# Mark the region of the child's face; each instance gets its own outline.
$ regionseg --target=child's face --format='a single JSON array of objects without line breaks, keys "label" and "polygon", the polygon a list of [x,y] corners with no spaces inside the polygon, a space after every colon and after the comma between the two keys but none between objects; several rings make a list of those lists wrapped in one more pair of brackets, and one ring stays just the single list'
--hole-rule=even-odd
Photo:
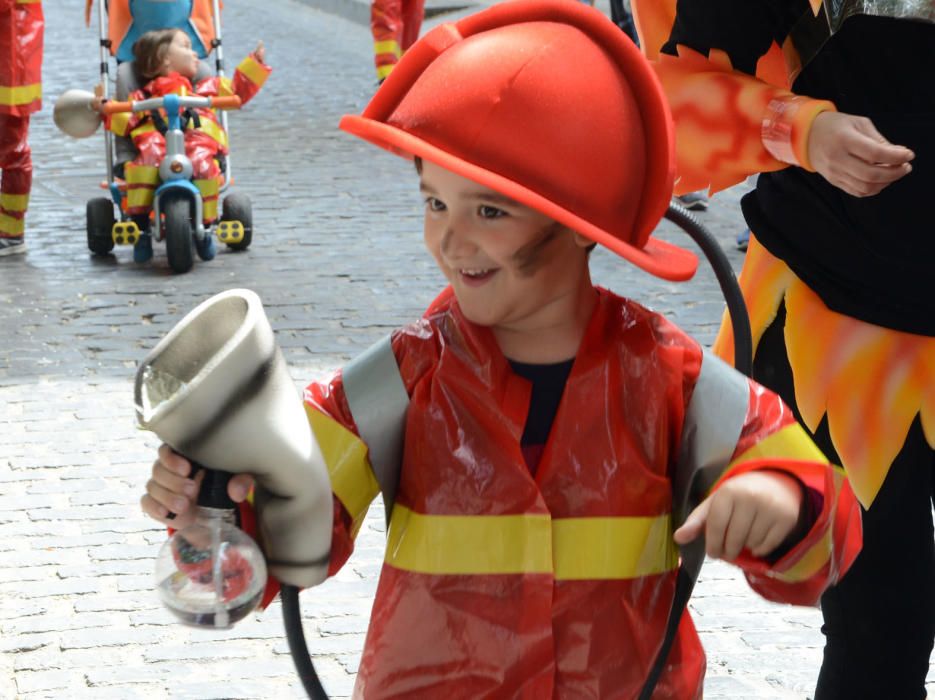
[{"label": "child's face", "polygon": [[194,77],[198,69],[198,56],[193,50],[189,36],[184,31],[177,31],[169,45],[164,64],[164,74],[176,72],[189,79]]},{"label": "child's face", "polygon": [[586,248],[591,242],[539,212],[427,161],[422,162],[421,191],[425,199],[424,233],[426,245],[453,288],[463,313],[470,321],[495,329],[524,332],[541,329],[543,323],[565,322],[556,318],[556,310],[569,307],[563,301],[579,293],[583,285],[590,286]]}]

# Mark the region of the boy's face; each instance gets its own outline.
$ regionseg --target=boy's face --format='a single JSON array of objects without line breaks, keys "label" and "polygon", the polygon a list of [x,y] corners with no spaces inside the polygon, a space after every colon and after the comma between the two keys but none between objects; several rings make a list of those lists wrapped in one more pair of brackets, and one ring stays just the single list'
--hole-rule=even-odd
[{"label": "boy's face", "polygon": [[182,31],[177,31],[169,45],[164,64],[166,74],[173,72],[177,72],[183,76],[190,79],[194,77],[198,69],[198,56],[192,48],[191,41],[188,35]]},{"label": "boy's face", "polygon": [[567,307],[563,300],[578,293],[584,283],[590,288],[586,248],[591,242],[537,211],[430,162],[422,161],[421,191],[425,199],[424,237],[427,248],[452,286],[462,311],[470,321],[495,329],[523,332],[540,329],[546,324],[565,321],[555,315]]}]

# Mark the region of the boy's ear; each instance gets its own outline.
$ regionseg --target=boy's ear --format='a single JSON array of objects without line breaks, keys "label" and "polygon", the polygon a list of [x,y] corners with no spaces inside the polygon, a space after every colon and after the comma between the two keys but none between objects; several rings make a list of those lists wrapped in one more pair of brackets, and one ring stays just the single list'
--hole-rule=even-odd
[{"label": "boy's ear", "polygon": [[592,239],[586,237],[575,231],[572,231],[573,238],[577,246],[584,248],[592,248],[597,245]]}]

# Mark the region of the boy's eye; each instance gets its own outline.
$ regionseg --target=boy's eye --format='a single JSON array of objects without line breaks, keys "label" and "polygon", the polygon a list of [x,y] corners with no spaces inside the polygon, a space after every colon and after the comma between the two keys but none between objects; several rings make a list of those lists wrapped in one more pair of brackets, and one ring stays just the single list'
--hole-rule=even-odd
[{"label": "boy's eye", "polygon": [[432,197],[427,197],[425,201],[428,208],[432,211],[443,211],[445,207],[444,203],[440,200],[436,198]]},{"label": "boy's eye", "polygon": [[482,218],[491,219],[499,218],[506,215],[506,212],[499,208],[488,205],[481,205],[478,209],[478,213]]}]

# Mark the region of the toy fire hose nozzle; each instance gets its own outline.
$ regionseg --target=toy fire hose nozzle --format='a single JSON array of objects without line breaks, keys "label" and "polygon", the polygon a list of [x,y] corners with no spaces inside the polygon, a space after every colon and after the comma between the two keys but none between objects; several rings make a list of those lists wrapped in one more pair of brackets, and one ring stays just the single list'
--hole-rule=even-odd
[{"label": "toy fire hose nozzle", "polygon": [[53,110],[53,120],[57,127],[66,134],[74,138],[86,138],[92,136],[102,124],[102,115],[91,106],[95,97],[93,93],[78,89],[70,89],[65,92],[56,100]]},{"label": "toy fire hose nozzle", "polygon": [[330,549],[333,511],[330,481],[322,454],[311,430],[301,398],[289,374],[258,296],[250,290],[236,289],[217,294],[191,311],[165,336],[139,366],[134,387],[139,426],[153,432],[177,452],[205,466],[233,473],[250,473],[256,477],[255,504],[258,515],[258,536],[271,573],[281,582],[304,588],[319,584],[326,578]]}]

